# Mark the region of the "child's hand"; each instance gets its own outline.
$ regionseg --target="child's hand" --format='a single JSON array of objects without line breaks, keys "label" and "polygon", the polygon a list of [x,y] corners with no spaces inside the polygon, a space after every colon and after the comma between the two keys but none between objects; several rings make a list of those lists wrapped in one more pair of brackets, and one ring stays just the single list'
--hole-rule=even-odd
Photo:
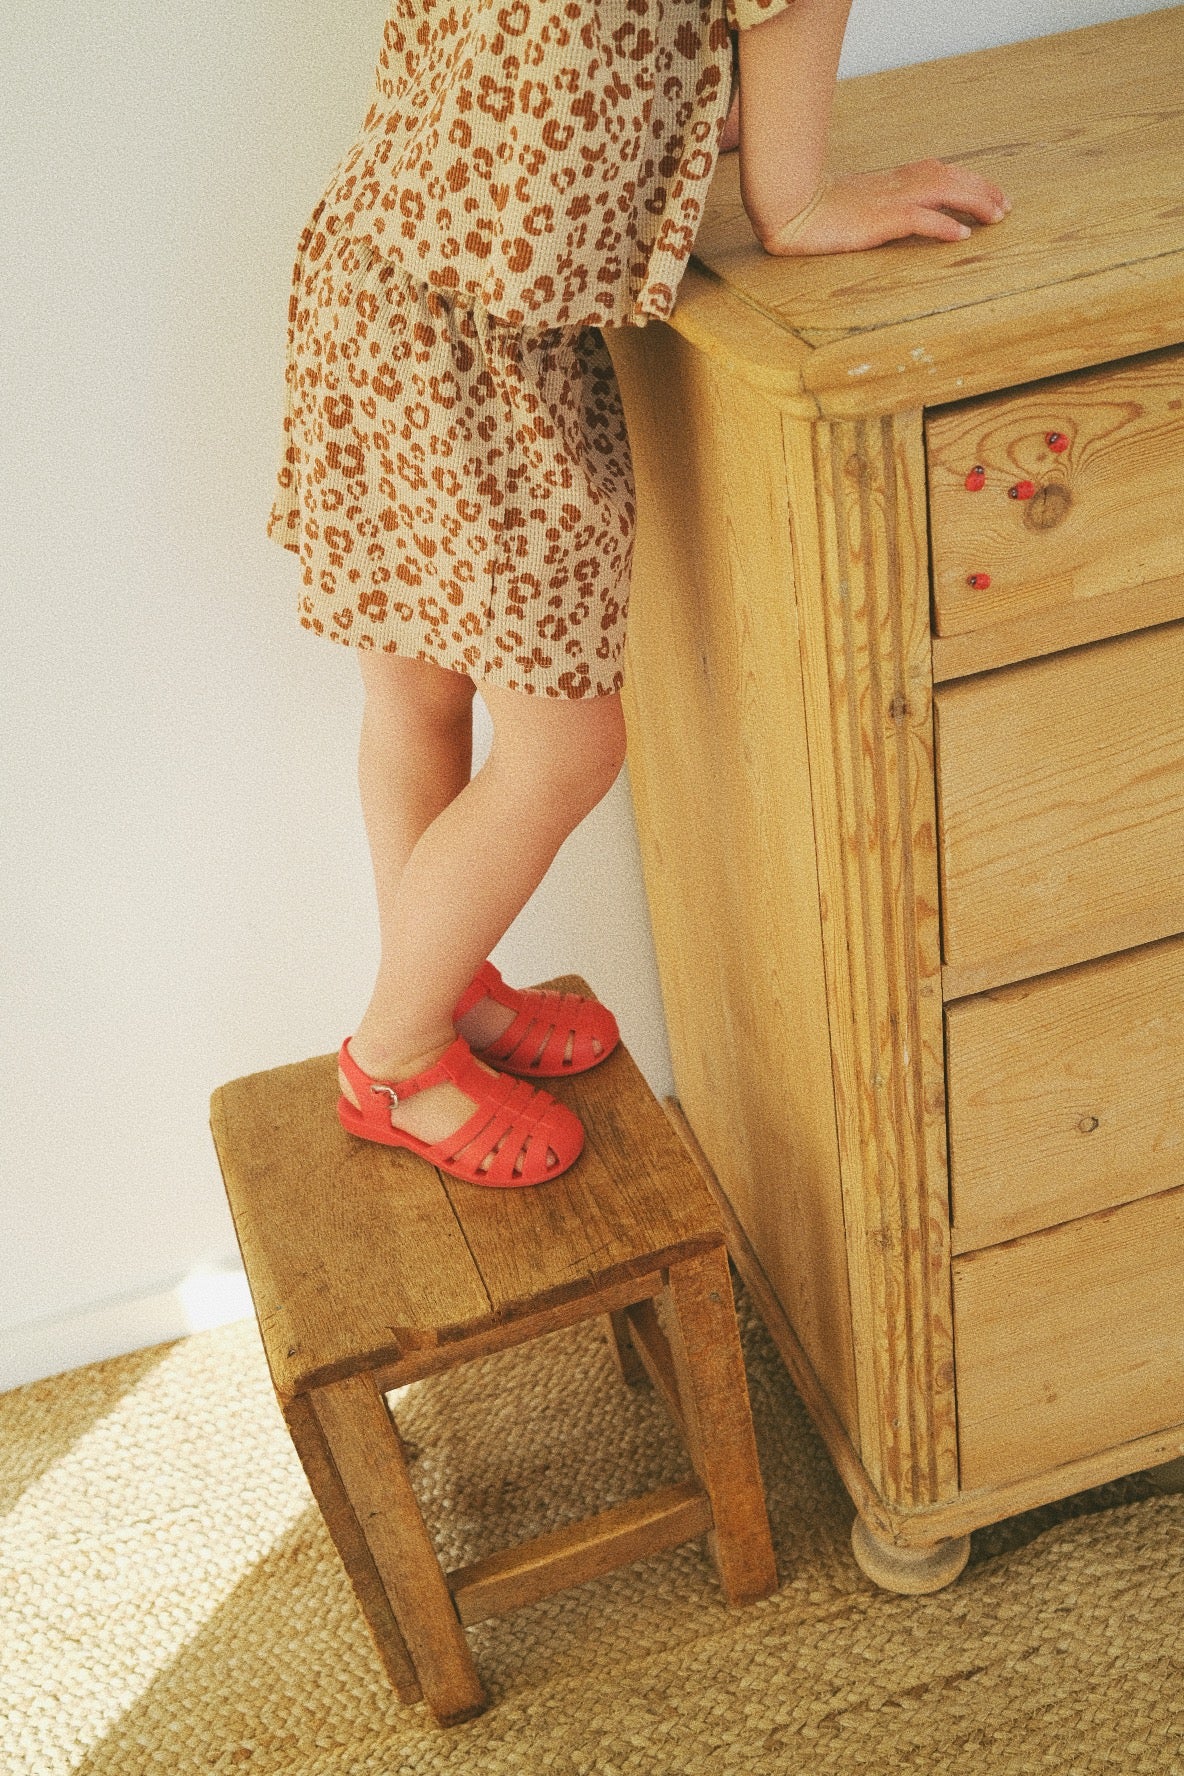
[{"label": "child's hand", "polygon": [[[1011,208],[1011,201],[994,182],[966,167],[929,158],[888,170],[829,178],[820,200],[798,229],[792,229],[792,220],[760,237],[765,251],[775,256],[821,255],[866,249],[914,234],[949,241],[966,238],[972,230],[947,211],[954,211],[984,223],[998,222]],[[778,244],[777,235],[791,228],[791,238]]]}]

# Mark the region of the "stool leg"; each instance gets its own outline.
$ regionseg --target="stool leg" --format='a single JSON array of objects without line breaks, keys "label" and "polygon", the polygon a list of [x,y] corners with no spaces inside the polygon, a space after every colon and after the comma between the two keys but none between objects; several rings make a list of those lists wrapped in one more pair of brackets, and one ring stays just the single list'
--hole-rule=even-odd
[{"label": "stool leg", "polygon": [[416,1669],[424,1697],[438,1723],[453,1725],[483,1711],[488,1700],[475,1668],[470,1649],[412,1489],[399,1435],[372,1374],[363,1373],[310,1390],[310,1399]]},{"label": "stool leg", "polygon": [[617,1368],[623,1379],[630,1386],[642,1385],[648,1381],[647,1372],[635,1349],[630,1334],[627,1310],[611,1310],[605,1317],[610,1346],[615,1358]]},{"label": "stool leg", "polygon": [[305,1396],[296,1396],[283,1407],[285,1419],[315,1498],[359,1600],[383,1664],[400,1700],[408,1705],[421,1700],[423,1693],[381,1580],[347,1494],[328,1451],[328,1447],[313,1408]]},{"label": "stool leg", "polygon": [[724,1247],[670,1267],[667,1297],[671,1311],[671,1346],[683,1409],[688,1451],[711,1502],[714,1525],[707,1542],[729,1603],[740,1606],[768,1595],[777,1587],[777,1575],[756,1448],[726,1252]]}]

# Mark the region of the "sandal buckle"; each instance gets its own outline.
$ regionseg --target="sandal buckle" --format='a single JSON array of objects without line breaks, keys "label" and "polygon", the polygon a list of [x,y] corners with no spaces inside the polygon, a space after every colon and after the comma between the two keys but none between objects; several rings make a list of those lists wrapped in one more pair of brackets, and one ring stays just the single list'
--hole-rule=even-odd
[{"label": "sandal buckle", "polygon": [[374,1093],[386,1093],[390,1098],[392,1105],[398,1104],[399,1100],[398,1095],[392,1087],[384,1084],[372,1084],[370,1089]]}]

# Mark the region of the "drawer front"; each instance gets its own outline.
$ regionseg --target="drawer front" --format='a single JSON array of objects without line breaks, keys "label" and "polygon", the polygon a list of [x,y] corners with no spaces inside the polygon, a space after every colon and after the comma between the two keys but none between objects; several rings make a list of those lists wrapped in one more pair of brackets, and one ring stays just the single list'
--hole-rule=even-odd
[{"label": "drawer front", "polygon": [[[1177,348],[1105,368],[1041,381],[1020,390],[930,410],[925,417],[935,630],[938,636],[957,635],[1119,594],[1132,600],[1139,590],[1172,579],[1184,582],[1184,350]],[[1117,610],[1109,634],[1129,627]],[[978,467],[983,484],[967,486],[967,476]],[[985,575],[990,584],[970,584]]]},{"label": "drawer front", "polygon": [[1184,1189],[1177,1189],[1014,1242],[954,1259],[953,1268],[956,1376],[961,1486],[967,1490],[1011,1482],[1184,1421]]},{"label": "drawer front", "polygon": [[943,956],[960,985],[946,984],[947,997],[980,986],[995,985],[1184,931],[1184,623],[1176,623],[939,687],[934,691]]},{"label": "drawer front", "polygon": [[1184,1184],[1184,936],[953,1003],[945,1013],[953,1251],[962,1254]]}]

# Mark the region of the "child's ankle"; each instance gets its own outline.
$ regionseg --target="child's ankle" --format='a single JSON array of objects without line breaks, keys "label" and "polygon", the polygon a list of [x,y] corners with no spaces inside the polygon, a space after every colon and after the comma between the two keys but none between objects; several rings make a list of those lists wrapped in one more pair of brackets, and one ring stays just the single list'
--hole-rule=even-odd
[{"label": "child's ankle", "polygon": [[360,1033],[350,1038],[349,1051],[358,1065],[370,1078],[387,1080],[409,1078],[425,1070],[439,1060],[455,1038],[455,1032],[451,1032],[445,1039],[411,1054],[396,1051]]}]

